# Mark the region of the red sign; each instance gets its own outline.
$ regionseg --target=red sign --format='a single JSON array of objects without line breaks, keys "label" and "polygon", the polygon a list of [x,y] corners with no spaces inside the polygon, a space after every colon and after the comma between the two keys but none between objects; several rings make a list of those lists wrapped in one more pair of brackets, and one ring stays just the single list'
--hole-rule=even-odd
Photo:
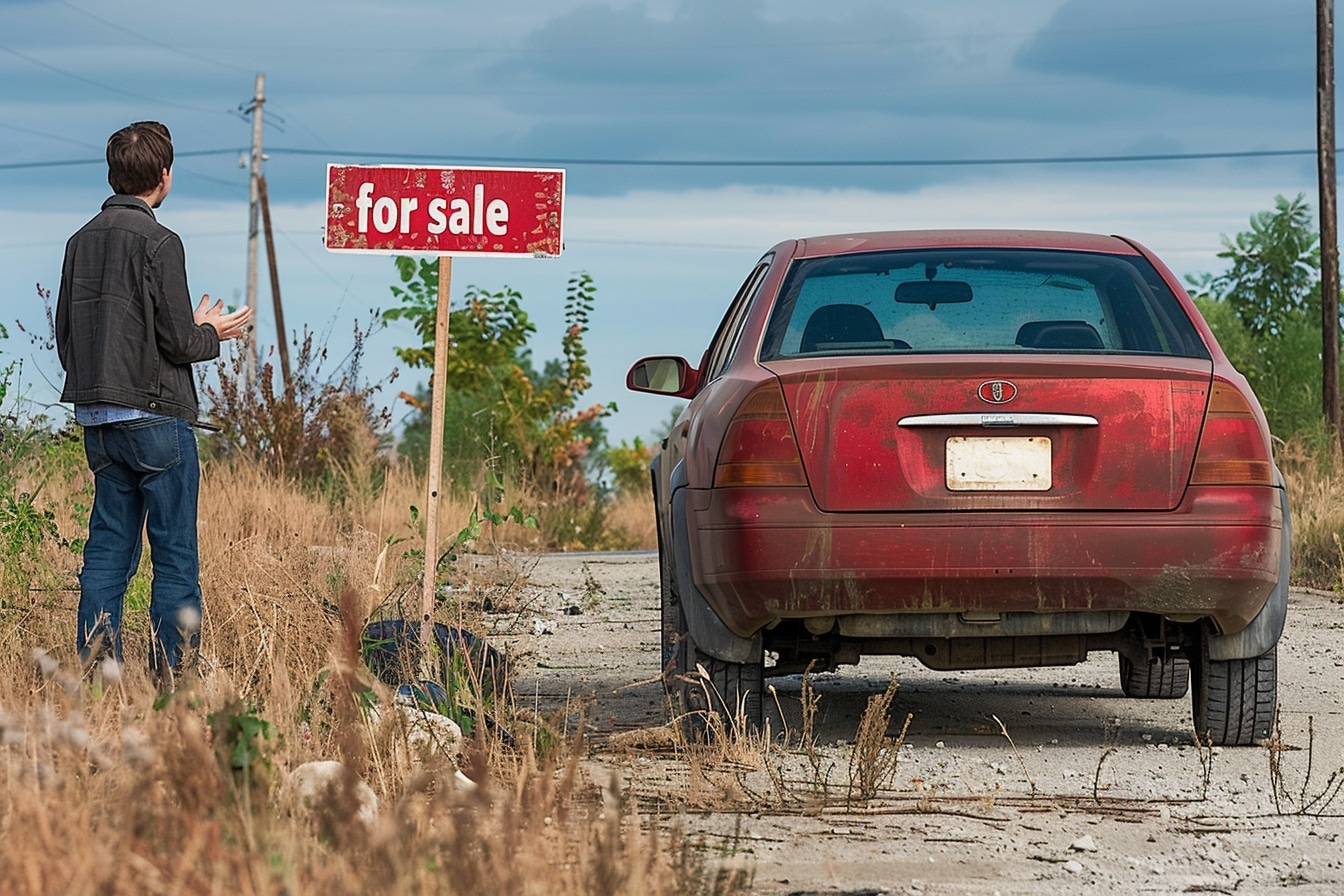
[{"label": "red sign", "polygon": [[558,256],[562,251],[563,169],[526,170],[520,169],[328,165],[326,246],[329,250],[398,254],[468,254]]}]

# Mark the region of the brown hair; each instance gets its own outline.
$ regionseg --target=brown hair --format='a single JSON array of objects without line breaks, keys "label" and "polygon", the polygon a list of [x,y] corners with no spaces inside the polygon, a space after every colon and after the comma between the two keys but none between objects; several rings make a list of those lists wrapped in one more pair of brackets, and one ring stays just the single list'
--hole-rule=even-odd
[{"label": "brown hair", "polygon": [[161,123],[150,121],[134,123],[114,133],[107,141],[108,183],[117,194],[137,196],[150,192],[158,186],[165,170],[171,170],[173,162],[173,149],[169,129]]}]

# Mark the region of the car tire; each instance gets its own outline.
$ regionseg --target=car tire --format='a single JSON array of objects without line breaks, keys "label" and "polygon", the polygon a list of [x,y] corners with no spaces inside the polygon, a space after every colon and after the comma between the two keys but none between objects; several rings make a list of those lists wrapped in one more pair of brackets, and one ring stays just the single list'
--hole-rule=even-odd
[{"label": "car tire", "polygon": [[1188,659],[1169,655],[1165,661],[1156,661],[1140,664],[1133,663],[1123,654],[1119,654],[1119,671],[1122,691],[1127,697],[1139,699],[1177,699],[1185,696],[1189,690],[1191,669]]},{"label": "car tire", "polygon": [[1259,657],[1221,661],[1208,659],[1207,641],[1202,638],[1201,655],[1197,663],[1192,664],[1192,708],[1196,732],[1201,740],[1217,746],[1246,746],[1269,738],[1275,715],[1277,683],[1277,645]]},{"label": "car tire", "polygon": [[694,742],[707,742],[753,733],[759,730],[762,720],[763,662],[739,663],[720,660],[698,650],[687,628],[678,603],[676,609],[679,630],[676,642],[672,695],[678,722],[687,738]]}]

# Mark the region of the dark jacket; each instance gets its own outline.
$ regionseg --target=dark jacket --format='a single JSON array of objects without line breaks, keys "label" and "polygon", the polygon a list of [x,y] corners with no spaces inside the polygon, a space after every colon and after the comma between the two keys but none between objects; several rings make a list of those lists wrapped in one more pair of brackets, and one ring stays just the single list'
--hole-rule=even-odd
[{"label": "dark jacket", "polygon": [[212,326],[193,322],[194,307],[186,280],[184,248],[178,235],[158,223],[147,203],[136,197],[116,195],[104,202],[101,212],[69,239],[66,248],[56,310],[57,350],[67,376],[60,400],[77,404],[110,403],[191,420],[198,415],[198,397],[190,364],[219,356],[219,337]]}]

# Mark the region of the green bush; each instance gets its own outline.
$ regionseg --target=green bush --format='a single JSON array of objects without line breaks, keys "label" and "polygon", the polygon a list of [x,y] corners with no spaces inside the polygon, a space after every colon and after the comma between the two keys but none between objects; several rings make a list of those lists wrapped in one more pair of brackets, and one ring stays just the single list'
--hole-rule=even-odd
[{"label": "green bush", "polygon": [[1274,210],[1252,215],[1250,229],[1224,240],[1219,257],[1229,261],[1229,269],[1218,275],[1205,274],[1187,277],[1193,298],[1231,362],[1246,376],[1265,410],[1273,434],[1284,440],[1296,437],[1315,444],[1328,439],[1322,409],[1322,367],[1320,250],[1309,207],[1301,195],[1292,200],[1277,196]]},{"label": "green bush", "polygon": [[[565,304],[565,326],[560,357],[535,370],[528,342],[536,330],[522,304],[522,295],[508,287],[492,292],[469,285],[460,303],[448,310],[448,331],[451,342],[444,365],[444,470],[450,488],[460,495],[480,494],[487,473],[536,496],[539,530],[548,544],[559,547],[592,546],[603,528],[604,494],[592,483],[606,436],[600,421],[615,409],[615,404],[579,405],[592,381],[584,339],[595,302],[596,286],[588,274],[580,271],[569,280]],[[408,320],[421,340],[419,345],[397,348],[397,354],[408,366],[433,368],[437,316],[439,272],[436,261],[403,257],[395,259],[400,284],[391,288],[400,305],[384,312],[384,320]],[[431,428],[432,396],[423,386],[413,395],[402,394],[415,409],[404,427],[400,450],[424,470]]]}]

